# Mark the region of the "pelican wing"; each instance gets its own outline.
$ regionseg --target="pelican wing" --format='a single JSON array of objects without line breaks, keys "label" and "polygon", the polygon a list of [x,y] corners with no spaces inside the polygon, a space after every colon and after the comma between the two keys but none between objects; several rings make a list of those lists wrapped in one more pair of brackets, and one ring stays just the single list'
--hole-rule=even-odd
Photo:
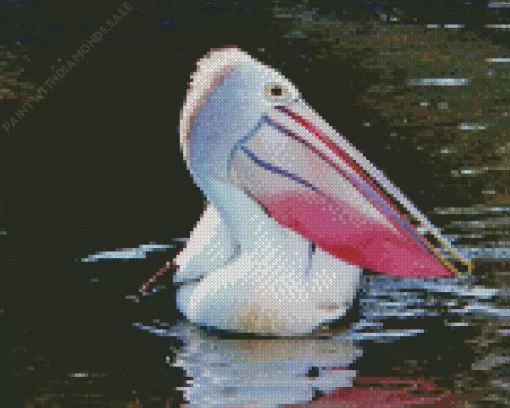
[{"label": "pelican wing", "polygon": [[180,283],[192,281],[199,279],[206,275],[210,272],[224,265],[236,255],[236,246],[233,241],[227,228],[224,224],[217,210],[212,204],[208,204],[201,218],[193,230],[189,239],[186,244],[185,248],[177,255],[174,261],[178,268],[174,278],[174,283]]}]

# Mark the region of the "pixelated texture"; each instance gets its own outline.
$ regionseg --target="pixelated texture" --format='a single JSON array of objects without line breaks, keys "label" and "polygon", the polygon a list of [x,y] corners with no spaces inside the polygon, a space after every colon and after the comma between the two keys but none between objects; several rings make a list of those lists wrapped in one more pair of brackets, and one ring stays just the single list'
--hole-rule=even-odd
[{"label": "pixelated texture", "polygon": [[[229,81],[228,75],[236,75],[236,67],[231,67],[218,86],[218,94],[213,87],[202,113],[195,104],[193,114],[195,122],[185,139],[188,164],[199,187],[210,200],[206,212],[218,211],[215,227],[223,223],[230,244],[239,247],[213,268],[207,268],[207,261],[191,283],[182,278],[187,272],[177,271],[184,284],[178,297],[178,305],[191,322],[231,331],[284,335],[303,332],[302,320],[313,321],[312,329],[341,316],[321,316],[315,295],[324,297],[329,284],[336,284],[341,263],[332,262],[320,268],[322,285],[312,284],[316,253],[377,272],[406,277],[447,276],[452,270],[415,223],[421,216],[396,196],[392,187],[379,189],[381,180],[354,158],[350,164],[345,148],[335,155],[344,162],[337,164],[331,156],[338,143],[324,153],[332,133],[317,115],[311,124],[302,116],[311,115],[293,86],[268,74],[269,97],[276,105],[257,110],[256,104],[264,105],[261,84],[255,77]],[[436,244],[454,241],[461,261],[476,259],[481,271],[490,270],[492,277],[507,265],[508,251],[504,238],[507,234],[508,168],[506,147],[509,142],[506,97],[506,67],[505,48],[463,30],[464,24],[401,24],[394,30],[391,22],[402,23],[408,16],[380,14],[381,23],[346,21],[312,11],[278,8],[276,15],[285,25],[286,37],[297,45],[302,40],[316,39],[315,58],[322,58],[332,64],[354,64],[367,79],[355,103],[372,111],[371,117],[360,124],[363,128],[386,128],[390,137],[383,148],[402,155],[401,146],[411,144],[421,160],[432,168],[434,196],[427,199],[437,208],[429,211],[447,233]],[[188,388],[186,397],[194,404],[258,403],[272,407],[287,401],[314,400],[333,405],[406,406],[416,404],[453,406],[462,402],[431,382],[418,378],[408,383],[405,378],[388,377],[358,378],[352,388],[332,390],[302,386],[303,396],[285,386],[276,387],[271,368],[262,368],[263,381],[243,357],[238,369],[237,352],[231,349],[222,356],[229,361],[225,372],[248,370],[250,381],[228,379],[228,385],[211,384],[194,367],[204,364],[187,362],[188,354],[180,361],[185,372],[201,385]],[[476,315],[508,316],[508,308],[493,308],[486,301],[501,293],[489,287],[468,288],[474,281],[460,278],[429,281],[376,278],[361,285],[362,318],[350,333],[352,339],[394,339],[426,333],[422,328],[385,332],[385,321],[397,320],[409,328],[409,322],[439,319],[448,310],[447,326],[458,328],[470,326],[464,317]],[[196,255],[212,244],[200,239],[200,221],[183,252],[176,259],[179,268],[193,270],[193,259],[185,254],[196,250]],[[189,354],[199,359],[233,342],[209,336]],[[491,355],[476,366],[480,371],[486,359],[491,368],[508,360]],[[287,358],[281,349],[270,362],[277,365],[278,357]],[[483,216],[483,221],[463,219],[463,215]],[[316,375],[324,381],[332,373],[323,367],[325,373]],[[421,390],[416,398],[409,393],[409,387]],[[191,148],[214,141],[219,146]],[[311,243],[313,250],[300,243],[300,238]],[[263,76],[267,66],[263,65],[257,73]],[[215,232],[203,231],[213,241]],[[399,208],[405,215],[400,218],[395,215]],[[352,304],[352,294],[343,303]],[[206,342],[219,342],[209,348]],[[200,134],[201,125],[209,129]],[[291,248],[281,242],[287,238]],[[224,102],[226,110],[217,109]]]},{"label": "pixelated texture", "polygon": [[0,48],[0,59],[3,63],[1,69],[2,74],[0,77],[0,100],[25,100],[35,95],[35,86],[33,81],[25,79],[23,75],[26,66],[30,61],[28,54],[28,50],[21,45],[13,49],[9,49],[5,47]]},{"label": "pixelated texture", "polygon": [[[148,58],[126,47],[125,65],[151,67],[114,78],[128,91],[137,81],[148,85],[153,79],[178,100],[171,103],[143,92],[132,111],[124,110],[133,94],[111,92],[111,100],[95,102],[104,109],[108,129],[94,140],[88,126],[98,118],[81,111],[84,141],[75,148],[76,159],[96,164],[98,139],[110,141],[101,149],[133,153],[121,156],[138,173],[149,162],[180,163],[175,125],[163,119],[177,116],[190,66],[168,72],[175,63],[158,66],[173,46],[172,56],[179,64],[212,51],[198,63],[204,75],[193,74],[180,124],[180,145],[192,178],[173,166],[162,189],[170,191],[164,207],[173,219],[176,208],[185,208],[189,219],[200,218],[188,236],[171,244],[115,244],[81,257],[79,275],[65,269],[65,296],[59,298],[50,277],[59,263],[56,253],[68,247],[66,234],[47,253],[26,264],[39,276],[35,300],[30,299],[27,320],[4,336],[23,339],[8,351],[7,364],[24,394],[18,407],[65,406],[313,407],[510,406],[508,340],[510,335],[509,282],[509,66],[509,2],[430,1],[332,2],[322,0],[253,2],[192,1],[179,3],[163,0],[151,12],[134,13],[114,44],[131,44],[129,38],[157,51]],[[30,8],[28,21],[19,21],[15,12],[5,21],[14,27],[0,56],[7,60],[0,80],[4,99],[24,101],[60,65],[61,49],[48,57],[45,45],[72,34],[79,44],[94,25],[68,26],[58,19],[45,27],[45,16]],[[27,338],[47,329],[58,355],[70,353],[66,365],[58,365]],[[39,112],[33,112],[34,134],[16,141],[38,152],[43,142],[53,148],[53,131],[39,132]],[[114,184],[100,184],[108,175],[97,172],[100,207],[128,175],[114,159],[107,167],[119,167]],[[88,63],[79,69],[109,90],[107,55],[97,51],[89,61],[103,61],[96,73]],[[254,2],[267,12],[265,21],[253,19],[259,33],[252,38],[236,20],[245,10],[250,21]],[[130,199],[143,201],[159,176],[149,174],[142,184],[129,183]],[[38,26],[39,77],[23,70],[34,54],[32,35],[19,35]],[[133,218],[146,219],[136,208],[118,217],[119,236],[134,234]],[[0,245],[12,235],[22,242],[28,234],[9,233],[4,202],[0,195]],[[39,191],[48,187],[48,178],[38,178],[35,200],[26,193],[18,200],[46,208]],[[176,149],[168,159],[168,145],[158,140],[147,121],[163,123],[164,135]],[[37,318],[42,297],[55,299],[47,321]],[[226,16],[217,37],[202,29],[219,15]],[[59,98],[66,89],[81,99],[83,90],[69,82],[48,98]],[[250,54],[218,53],[221,45],[234,43]],[[126,138],[137,119],[143,121],[142,138]],[[192,179],[196,184],[195,204],[185,198]],[[141,20],[150,26],[150,36],[138,37]],[[115,275],[113,303],[106,282]],[[206,202],[202,216],[197,213],[201,191]],[[383,170],[392,181],[389,185],[370,165]],[[142,283],[135,296],[128,277]],[[144,157],[144,146],[156,144],[158,149]],[[164,235],[180,236],[186,230],[169,229]],[[85,188],[64,186],[71,196]],[[342,143],[338,149],[324,141],[329,138]],[[9,7],[22,9],[27,2],[15,1]],[[54,223],[40,235],[49,240]],[[50,162],[60,164],[61,149]],[[115,105],[122,116],[114,117]]]},{"label": "pixelated texture", "polygon": [[[178,281],[186,283],[179,289],[177,305],[192,322],[227,330],[263,334],[303,334],[344,314],[353,300],[361,268],[392,275],[434,277],[452,275],[451,267],[390,201],[393,197],[427,228],[429,222],[386,177],[342,136],[334,131],[303,99],[296,87],[281,74],[235,47],[212,50],[198,62],[182,112],[181,143],[184,155],[194,179],[210,202],[207,211],[215,213],[213,221],[202,219],[177,259]],[[209,246],[226,255],[211,263]]]}]

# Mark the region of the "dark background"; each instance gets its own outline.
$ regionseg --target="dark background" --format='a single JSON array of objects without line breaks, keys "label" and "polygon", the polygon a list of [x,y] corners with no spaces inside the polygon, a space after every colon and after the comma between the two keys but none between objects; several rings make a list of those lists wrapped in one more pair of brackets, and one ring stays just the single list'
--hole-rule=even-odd
[{"label": "dark background", "polygon": [[[48,96],[8,133],[2,131],[0,143],[0,182],[7,236],[0,238],[0,287],[2,370],[2,384],[12,384],[4,406],[17,406],[44,381],[27,373],[26,366],[35,366],[47,378],[81,370],[107,371],[113,376],[128,375],[119,384],[112,380],[109,386],[129,393],[132,386],[151,394],[156,383],[162,395],[172,391],[178,380],[162,359],[168,344],[135,333],[129,324],[137,317],[162,315],[170,321],[177,315],[172,308],[172,293],[133,307],[122,296],[137,292],[138,283],[150,277],[173,253],[157,254],[144,261],[98,265],[79,265],[74,259],[102,250],[137,246],[147,242],[168,243],[174,237],[186,237],[203,210],[204,198],[193,183],[180,154],[178,131],[179,113],[195,61],[212,48],[235,44],[275,67],[297,83],[308,102],[377,164],[383,164],[389,176],[423,208],[433,206],[419,190],[431,188],[424,183],[431,171],[412,148],[397,160],[383,149],[385,138],[367,139],[358,126],[368,111],[352,106],[358,89],[378,78],[366,78],[350,66],[331,65],[329,61],[297,58],[304,53],[312,56],[316,47],[312,42],[300,45],[282,38],[282,28],[272,22],[271,1],[152,1],[127,1],[135,8],[51,90]],[[50,77],[60,58],[65,61],[117,10],[123,2],[44,2],[28,0],[1,4],[2,45],[10,46],[19,39],[31,60],[21,78],[40,84]],[[421,15],[421,23],[461,22],[476,32],[485,21],[479,11],[486,10],[486,2],[474,2],[459,15],[458,1],[411,2],[309,1],[307,7],[317,7],[355,19],[380,7],[406,6],[411,14]],[[7,120],[20,101],[1,100],[0,109],[1,122]],[[87,284],[91,276],[100,276],[100,285]],[[380,135],[387,135],[386,129],[379,128]]]},{"label": "dark background", "polygon": [[[172,395],[182,380],[164,363],[169,344],[144,334],[138,334],[130,325],[138,317],[159,316],[171,321],[175,316],[172,287],[162,296],[135,306],[124,300],[124,295],[136,293],[140,283],[150,277],[173,253],[151,255],[148,260],[99,264],[78,264],[75,259],[102,250],[137,246],[147,242],[168,243],[173,238],[187,236],[203,210],[204,198],[194,185],[182,159],[179,145],[178,126],[180,110],[195,61],[212,48],[234,43],[256,56],[261,48],[282,49],[269,21],[269,5],[250,1],[209,3],[200,1],[130,2],[134,9],[50,91],[47,100],[40,102],[10,133],[2,132],[0,146],[2,194],[8,235],[2,238],[0,304],[3,314],[0,337],[2,381],[1,406],[20,406],[25,399],[42,393],[50,380],[61,381],[68,373],[81,371],[107,373],[107,381],[96,386],[112,398],[131,396],[131,389],[136,389],[139,395]],[[58,59],[67,60],[123,3],[119,1],[78,3],[26,1],[2,4],[3,44],[11,45],[21,38],[23,47],[31,59],[20,79],[42,84],[59,65]],[[20,102],[5,100],[0,103],[2,123],[10,116]],[[61,384],[56,391],[70,394],[77,390]],[[274,53],[269,59],[281,62],[287,58]],[[99,284],[91,285],[87,280],[98,276]]]}]

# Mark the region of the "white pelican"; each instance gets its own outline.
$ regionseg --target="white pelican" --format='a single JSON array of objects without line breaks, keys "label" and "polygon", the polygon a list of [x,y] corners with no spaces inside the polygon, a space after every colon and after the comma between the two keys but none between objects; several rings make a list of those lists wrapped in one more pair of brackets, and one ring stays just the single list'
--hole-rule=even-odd
[{"label": "white pelican", "polygon": [[394,200],[434,235],[440,235],[430,223],[389,180],[304,102],[295,86],[281,74],[235,47],[212,50],[198,62],[181,114],[180,139],[183,154],[195,182],[209,200],[204,214],[192,232],[185,248],[174,260],[178,268],[173,281],[178,284],[177,307],[193,323],[225,330],[258,334],[288,336],[308,333],[324,323],[344,316],[356,295],[362,268],[398,276],[450,276],[455,270],[423,237],[390,199]]}]

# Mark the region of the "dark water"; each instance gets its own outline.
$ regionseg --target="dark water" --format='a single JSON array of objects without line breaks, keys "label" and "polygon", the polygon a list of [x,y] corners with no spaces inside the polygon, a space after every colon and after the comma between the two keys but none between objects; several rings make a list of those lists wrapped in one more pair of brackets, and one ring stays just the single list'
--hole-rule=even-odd
[{"label": "dark water", "polygon": [[[220,2],[188,2],[186,6],[163,0],[155,7],[138,5],[130,15],[9,134],[2,133],[1,159],[4,191],[0,193],[0,240],[2,281],[0,303],[0,334],[2,387],[0,406],[50,407],[85,406],[111,407],[244,406],[509,406],[510,391],[508,343],[510,334],[509,155],[510,137],[508,80],[510,70],[508,30],[510,8],[493,2],[405,2],[354,2],[341,10],[331,1],[257,4],[247,1],[231,5]],[[446,281],[401,280],[365,273],[357,302],[348,318],[307,337],[259,339],[208,332],[189,325],[175,309],[171,270],[149,285],[149,292],[135,303],[138,288],[172,258],[182,243],[168,237],[185,237],[200,214],[204,200],[190,180],[179,153],[177,132],[178,114],[193,61],[214,46],[235,43],[281,70],[299,85],[309,103],[390,176],[475,264],[473,275]],[[50,76],[61,60],[71,55],[121,4],[76,8],[20,1],[9,3],[3,24],[8,28],[2,42],[15,58],[7,58],[0,84],[9,91],[1,104],[2,123]],[[154,241],[169,246],[146,254],[141,250],[110,253],[111,259],[79,263],[79,259],[102,250],[133,247]],[[431,80],[442,78],[456,86],[441,86]]]},{"label": "dark water", "polygon": [[[55,353],[55,346],[45,348],[54,352],[36,356],[27,349],[21,362],[19,354],[11,360],[18,384],[25,392],[26,406],[69,406],[80,403],[92,406],[108,406],[117,403],[127,407],[129,402],[143,406],[178,406],[185,403],[198,407],[217,406],[223,407],[332,406],[467,406],[475,403],[490,406],[507,406],[508,358],[506,345],[510,334],[510,311],[508,305],[508,292],[493,285],[482,285],[474,276],[437,280],[397,279],[367,273],[363,278],[359,296],[353,310],[346,319],[321,329],[309,336],[293,338],[262,338],[205,331],[190,324],[177,314],[172,301],[175,292],[171,284],[171,271],[155,280],[137,301],[131,295],[141,295],[134,289],[137,277],[149,268],[154,273],[183,243],[174,242],[175,247],[164,253],[152,253],[142,260],[119,260],[127,252],[120,252],[109,261],[79,263],[75,269],[80,281],[73,293],[72,318],[77,320],[74,324],[56,311],[57,322],[44,322],[55,336],[48,340],[65,344],[67,354]],[[488,258],[477,262],[495,264],[502,261]],[[32,345],[32,350],[45,350],[41,345]],[[124,277],[124,286],[118,280],[119,275]],[[66,323],[66,330],[57,327]]]}]

